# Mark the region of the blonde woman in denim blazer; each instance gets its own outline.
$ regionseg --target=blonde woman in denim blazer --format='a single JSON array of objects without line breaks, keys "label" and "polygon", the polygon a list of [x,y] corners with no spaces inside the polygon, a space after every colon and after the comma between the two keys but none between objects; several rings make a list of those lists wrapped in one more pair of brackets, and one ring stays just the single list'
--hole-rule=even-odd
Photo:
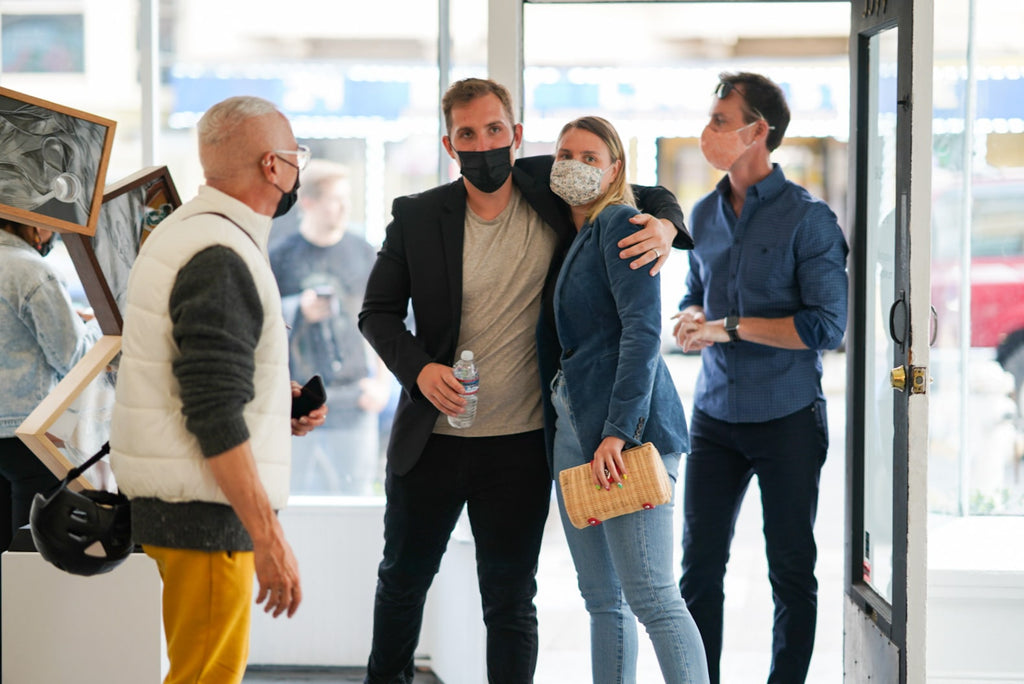
[{"label": "blonde woman in denim blazer", "polygon": [[15,436],[15,430],[81,357],[101,333],[95,323],[85,324],[73,309],[70,297],[56,270],[42,258],[52,244],[53,232],[0,219],[0,370],[0,488],[0,550],[7,550],[14,532],[27,522],[33,495],[56,485],[58,481],[45,465]]},{"label": "blonde woman in denim blazer", "polygon": [[[689,448],[684,411],[660,351],[660,281],[645,271],[634,271],[619,256],[618,241],[631,232],[629,218],[637,213],[625,178],[623,146],[611,124],[597,117],[583,117],[567,124],[560,134],[551,179],[552,190],[570,204],[578,234],[562,265],[554,295],[556,327],[562,350],[561,369],[552,384],[554,406],[557,414],[553,473],[591,461],[595,487],[630,487],[621,456],[622,449],[650,441],[659,449],[673,482],[676,478],[680,454]],[[675,584],[673,565],[673,517],[671,504],[615,518],[579,531],[570,524],[559,490],[559,509],[586,607],[591,616],[592,675],[595,683],[636,682],[637,616],[649,634],[665,681],[674,684],[708,681],[707,664],[699,632]]]}]

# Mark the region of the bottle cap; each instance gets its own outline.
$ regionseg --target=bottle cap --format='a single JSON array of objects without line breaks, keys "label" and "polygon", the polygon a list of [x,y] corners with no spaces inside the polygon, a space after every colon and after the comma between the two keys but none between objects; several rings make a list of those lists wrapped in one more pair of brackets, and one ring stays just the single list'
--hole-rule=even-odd
[{"label": "bottle cap", "polygon": [[460,358],[464,361],[471,361],[474,359],[474,355],[472,351],[468,350],[463,350]]}]

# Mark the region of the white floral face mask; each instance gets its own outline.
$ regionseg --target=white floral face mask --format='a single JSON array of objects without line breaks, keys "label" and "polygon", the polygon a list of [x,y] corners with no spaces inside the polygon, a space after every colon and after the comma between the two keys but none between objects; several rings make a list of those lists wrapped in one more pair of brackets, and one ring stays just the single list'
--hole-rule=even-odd
[{"label": "white floral face mask", "polygon": [[553,165],[550,175],[550,189],[571,206],[578,206],[587,204],[597,199],[601,194],[601,183],[605,173],[613,167],[606,169],[601,169],[576,160],[556,160]]}]

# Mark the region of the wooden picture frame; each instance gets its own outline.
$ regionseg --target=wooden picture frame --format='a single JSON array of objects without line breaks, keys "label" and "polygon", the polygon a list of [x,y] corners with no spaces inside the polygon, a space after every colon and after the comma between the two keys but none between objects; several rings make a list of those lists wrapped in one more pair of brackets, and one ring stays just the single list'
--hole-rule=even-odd
[{"label": "wooden picture frame", "polygon": [[[95,344],[21,424],[14,432],[49,469],[57,478],[63,480],[71,469],[81,464],[98,451],[109,435],[111,413],[113,406],[113,361],[121,350],[121,336],[104,335]],[[98,463],[71,483],[71,489],[102,489],[104,482],[102,463]]]},{"label": "wooden picture frame", "polygon": [[0,162],[0,218],[65,233],[94,234],[100,211],[106,174],[116,125],[114,121],[0,87],[0,149],[4,150]]},{"label": "wooden picture frame", "polygon": [[154,227],[182,203],[166,165],[145,168],[107,187],[105,191],[95,234],[91,237],[80,234],[64,234],[63,238],[102,331],[108,335],[120,335],[122,330],[122,316],[129,272],[142,244]]}]

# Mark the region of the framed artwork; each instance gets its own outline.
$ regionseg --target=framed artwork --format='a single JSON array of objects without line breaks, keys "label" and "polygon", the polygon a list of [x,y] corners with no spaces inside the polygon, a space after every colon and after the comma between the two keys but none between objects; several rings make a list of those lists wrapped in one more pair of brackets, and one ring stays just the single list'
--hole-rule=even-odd
[{"label": "framed artwork", "polygon": [[[21,424],[14,432],[51,471],[59,479],[63,479],[71,469],[83,463],[100,449],[109,437],[117,364],[115,360],[121,349],[121,336],[104,335],[95,344]],[[103,461],[93,466],[72,483],[74,489],[111,489],[112,477],[107,463]]]},{"label": "framed artwork", "polygon": [[104,182],[116,125],[113,121],[0,87],[0,185],[0,217],[64,233],[94,234],[99,216]]},{"label": "framed artwork", "polygon": [[106,186],[95,233],[91,238],[81,234],[64,234],[63,238],[97,319],[104,334],[120,335],[129,272],[141,246],[154,228],[182,203],[166,166],[144,168],[119,182]]}]

